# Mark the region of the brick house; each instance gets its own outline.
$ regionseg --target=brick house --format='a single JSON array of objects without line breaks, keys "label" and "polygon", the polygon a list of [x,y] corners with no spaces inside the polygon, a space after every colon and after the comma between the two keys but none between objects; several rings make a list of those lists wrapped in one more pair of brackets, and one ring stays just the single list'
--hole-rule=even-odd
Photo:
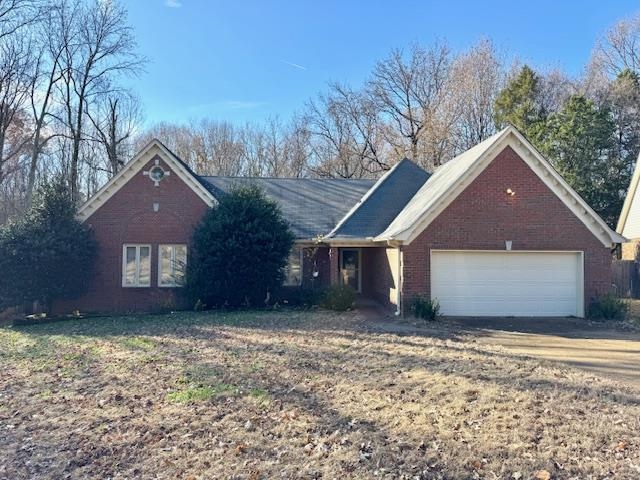
[{"label": "brick house", "polygon": [[152,141],[79,210],[79,218],[94,230],[100,247],[96,275],[85,297],[57,305],[55,310],[110,311],[147,311],[174,305],[184,276],[180,266],[189,261],[188,247],[194,226],[219,197],[239,183],[252,181],[279,204],[297,239],[286,272],[286,285],[307,287],[338,283],[351,285],[359,292],[402,314],[411,298],[422,294],[439,300],[444,315],[509,316],[583,316],[588,301],[610,291],[612,249],[625,238],[611,230],[515,128],[510,126],[437,169],[432,176],[406,158],[377,181],[326,179],[253,179],[198,176],[158,141]]}]

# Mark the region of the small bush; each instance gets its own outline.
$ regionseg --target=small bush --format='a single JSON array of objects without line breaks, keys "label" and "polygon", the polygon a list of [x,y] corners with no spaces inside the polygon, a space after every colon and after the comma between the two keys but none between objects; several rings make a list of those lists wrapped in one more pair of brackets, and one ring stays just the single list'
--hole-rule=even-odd
[{"label": "small bush", "polygon": [[276,290],[272,296],[271,301],[272,304],[277,304],[281,306],[298,307],[309,307],[320,304],[322,302],[325,292],[323,289],[317,288],[291,287],[281,287]]},{"label": "small bush", "polygon": [[345,285],[333,285],[326,289],[322,303],[322,306],[328,309],[338,311],[345,311],[354,307],[356,299],[356,291],[351,286]]},{"label": "small bush", "polygon": [[609,294],[592,300],[588,308],[587,315],[589,319],[596,320],[623,320],[626,318],[628,311],[628,304],[621,298],[613,294]]},{"label": "small bush", "polygon": [[437,300],[433,299],[433,300],[426,297],[417,297],[412,300],[411,305],[411,310],[415,317],[428,321],[435,321],[439,315],[440,306]]}]

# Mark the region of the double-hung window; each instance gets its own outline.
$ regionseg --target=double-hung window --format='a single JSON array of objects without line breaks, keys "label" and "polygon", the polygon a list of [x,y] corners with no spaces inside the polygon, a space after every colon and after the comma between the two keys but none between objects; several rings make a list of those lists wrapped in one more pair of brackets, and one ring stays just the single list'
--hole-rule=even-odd
[{"label": "double-hung window", "polygon": [[187,245],[159,245],[159,257],[158,286],[163,287],[179,287],[184,285],[185,280],[187,256]]},{"label": "double-hung window", "polygon": [[123,250],[122,287],[150,287],[151,257],[151,245],[128,244],[124,244]]},{"label": "double-hung window", "polygon": [[283,284],[286,286],[300,286],[302,282],[303,249],[298,246],[293,246],[288,258],[288,261],[284,271],[285,277]]}]

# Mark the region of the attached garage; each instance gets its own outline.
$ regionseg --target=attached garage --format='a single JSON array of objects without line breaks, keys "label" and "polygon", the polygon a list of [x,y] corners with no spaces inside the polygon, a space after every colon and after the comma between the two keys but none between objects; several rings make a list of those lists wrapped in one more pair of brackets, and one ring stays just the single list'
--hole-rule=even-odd
[{"label": "attached garage", "polygon": [[584,316],[583,252],[487,251],[455,250],[431,250],[431,296],[439,301],[442,315],[455,316],[514,316],[518,317],[551,316]]}]

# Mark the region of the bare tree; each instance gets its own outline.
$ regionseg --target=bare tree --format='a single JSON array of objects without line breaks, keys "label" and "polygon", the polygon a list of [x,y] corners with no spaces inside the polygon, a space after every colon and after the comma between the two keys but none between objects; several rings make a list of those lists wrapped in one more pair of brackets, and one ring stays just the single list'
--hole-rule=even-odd
[{"label": "bare tree", "polygon": [[135,73],[141,66],[142,60],[136,53],[136,44],[132,29],[126,22],[126,11],[115,1],[107,1],[93,0],[88,3],[76,0],[72,3],[66,1],[61,8],[59,28],[54,34],[58,36],[58,40],[64,47],[60,61],[62,74],[62,79],[59,90],[63,105],[64,114],[61,118],[67,130],[71,141],[70,148],[69,180],[73,198],[78,199],[79,180],[78,175],[81,147],[81,143],[86,140],[86,114],[89,107],[96,98],[110,94],[119,89],[113,83],[118,76]]},{"label": "bare tree", "polygon": [[620,20],[611,28],[606,33],[604,37],[598,43],[593,54],[604,66],[612,76],[616,76],[626,69],[636,73],[640,73],[640,13],[633,16]]},{"label": "bare tree", "polygon": [[41,0],[0,0],[0,43],[7,37],[12,37],[21,30],[35,22],[39,16],[48,6]]},{"label": "bare tree", "polygon": [[301,126],[298,119],[294,119],[290,124],[285,124],[277,117],[271,117],[266,120],[264,124],[247,124],[243,130],[242,138],[245,154],[244,169],[242,173],[249,176],[264,177],[300,177],[306,174],[309,153],[307,145],[309,140],[307,132]]},{"label": "bare tree", "polygon": [[[40,157],[48,142],[61,133],[54,129],[51,124],[55,119],[52,113],[55,90],[63,75],[60,62],[67,42],[71,39],[71,23],[67,17],[64,6],[52,6],[44,12],[34,31],[35,46],[39,53],[34,61],[34,69],[30,84],[30,107],[33,125],[33,132],[26,190],[26,205],[29,206],[34,192]],[[50,34],[57,31],[57,35]]]},{"label": "bare tree", "polygon": [[92,139],[100,145],[106,154],[108,174],[112,178],[125,163],[131,152],[131,144],[132,138],[141,121],[142,115],[139,99],[132,92],[123,90],[114,92],[96,99],[96,104],[86,112],[93,126]]},{"label": "bare tree", "polygon": [[245,154],[241,129],[228,122],[221,122],[204,119],[196,123],[192,123],[190,130],[192,135],[194,152],[196,156],[196,170],[202,174],[212,175],[233,176],[239,175],[243,170],[244,156]]},{"label": "bare tree", "polygon": [[369,173],[368,168],[369,147],[366,141],[363,142],[356,128],[347,113],[347,109],[342,99],[334,93],[318,95],[317,99],[308,102],[304,116],[304,123],[310,138],[311,162],[310,169],[317,175],[325,177],[356,178],[366,177]]},{"label": "bare tree", "polygon": [[5,37],[0,44],[0,184],[4,180],[6,173],[5,166],[15,157],[25,152],[25,148],[31,138],[30,127],[24,108],[28,98],[32,67],[31,46],[26,38],[16,36],[11,38]]},{"label": "bare tree", "polygon": [[457,152],[466,150],[479,143],[494,133],[495,129],[495,124],[493,116],[493,106],[498,95],[505,83],[506,75],[502,62],[491,41],[482,39],[468,51],[456,58],[453,64],[451,74],[452,79],[451,83],[454,101],[459,109],[459,116],[456,127],[457,144],[456,148]]},{"label": "bare tree", "polygon": [[[367,85],[367,90],[370,97],[380,110],[390,126],[388,132],[392,134],[389,139],[399,154],[407,155],[425,165],[429,164],[440,165],[442,158],[424,158],[424,155],[437,154],[439,149],[424,148],[421,143],[432,140],[436,144],[446,142],[440,130],[439,113],[447,94],[446,87],[450,77],[451,55],[448,47],[444,44],[436,44],[428,49],[418,45],[413,46],[406,59],[402,50],[393,50],[391,55],[377,64]],[[441,136],[435,138],[436,133]]]}]

